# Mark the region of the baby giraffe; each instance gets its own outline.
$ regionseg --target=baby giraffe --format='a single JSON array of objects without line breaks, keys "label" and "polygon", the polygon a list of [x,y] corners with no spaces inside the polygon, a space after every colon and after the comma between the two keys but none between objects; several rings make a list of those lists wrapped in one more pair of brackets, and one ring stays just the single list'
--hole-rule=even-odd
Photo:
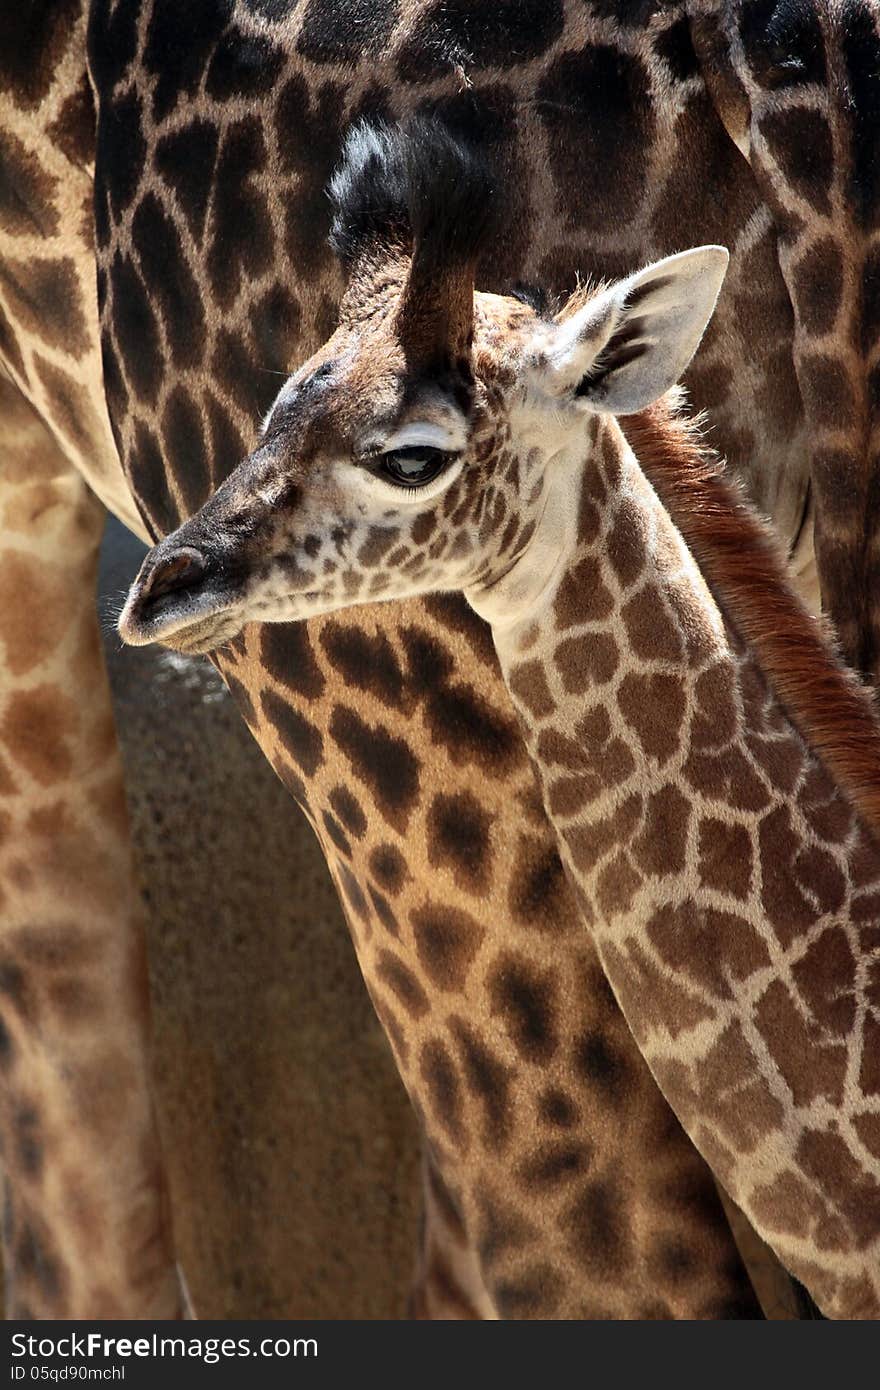
[{"label": "baby giraffe", "polygon": [[480,164],[434,126],[358,128],[332,186],[336,210],[332,239],[349,277],[338,328],[324,348],[285,383],[266,421],[260,444],[195,516],[148,554],[118,625],[124,640],[208,652],[250,623],[294,621],[359,603],[458,589],[489,624],[567,868],[615,995],[663,1093],[726,1189],[829,1317],[880,1317],[880,731],[869,696],[838,662],[820,628],[793,594],[767,529],[705,452],[671,388],[689,363],[713,310],[728,260],[724,249],[708,246],[669,257],[605,289],[581,289],[554,315],[514,298],[473,292],[484,230],[472,210],[492,206],[491,187]]}]

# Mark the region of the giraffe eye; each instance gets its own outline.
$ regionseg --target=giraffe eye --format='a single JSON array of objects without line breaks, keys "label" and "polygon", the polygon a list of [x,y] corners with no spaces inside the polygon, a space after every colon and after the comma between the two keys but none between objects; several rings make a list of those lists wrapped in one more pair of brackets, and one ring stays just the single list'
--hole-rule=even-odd
[{"label": "giraffe eye", "polygon": [[379,470],[399,486],[413,488],[425,485],[436,479],[440,474],[456,457],[455,453],[435,447],[426,445],[405,447],[384,453],[379,462]]}]

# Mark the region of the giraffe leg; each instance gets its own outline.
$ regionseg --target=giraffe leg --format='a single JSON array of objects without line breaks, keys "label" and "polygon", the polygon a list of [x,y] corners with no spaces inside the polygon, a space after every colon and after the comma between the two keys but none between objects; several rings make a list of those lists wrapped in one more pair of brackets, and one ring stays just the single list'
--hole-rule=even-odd
[{"label": "giraffe leg", "polygon": [[423,1182],[424,1220],[416,1273],[410,1298],[410,1317],[419,1320],[494,1320],[498,1317],[482,1278],[479,1258],[472,1246],[457,1207],[432,1159],[427,1144],[423,1142]]},{"label": "giraffe leg", "polygon": [[104,509],[68,464],[39,418],[13,385],[0,376],[0,415],[5,429],[0,461],[0,965],[0,1115],[7,1196],[4,1241],[7,1316],[14,1318],[157,1318],[178,1316],[182,1305],[173,1258],[166,1190],[148,1080],[148,1003],[141,907],[133,870],[121,766],[95,608],[96,572]]}]

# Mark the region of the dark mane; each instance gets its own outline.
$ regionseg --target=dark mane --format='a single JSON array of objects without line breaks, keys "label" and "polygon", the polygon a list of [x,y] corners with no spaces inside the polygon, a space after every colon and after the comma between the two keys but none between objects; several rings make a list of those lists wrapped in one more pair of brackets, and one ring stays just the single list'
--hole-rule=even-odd
[{"label": "dark mane", "polygon": [[478,151],[461,141],[439,119],[415,116],[398,125],[360,123],[346,137],[342,160],[327,189],[335,210],[329,242],[346,267],[350,267],[370,249],[397,247],[410,251],[417,244],[423,257],[442,267],[476,262],[491,232],[494,198],[494,182],[489,168]]},{"label": "dark mane", "polygon": [[875,835],[880,835],[880,726],[873,694],[839,658],[824,622],[814,620],[793,588],[775,534],[725,472],[719,458],[704,447],[694,424],[679,414],[665,397],[643,412],[620,419],[638,461],[729,618],[756,653],[767,678],[809,747],[818,755]]}]

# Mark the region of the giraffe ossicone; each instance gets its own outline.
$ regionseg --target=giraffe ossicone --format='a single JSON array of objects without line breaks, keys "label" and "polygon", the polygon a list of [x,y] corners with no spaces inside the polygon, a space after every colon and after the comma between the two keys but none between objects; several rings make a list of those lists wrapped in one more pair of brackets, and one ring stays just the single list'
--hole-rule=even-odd
[{"label": "giraffe ossicone", "polygon": [[[665,1095],[731,1195],[825,1311],[837,1317],[880,1314],[880,1088],[876,1083],[875,905],[880,887],[880,729],[865,691],[847,675],[788,586],[765,528],[705,456],[668,393],[694,353],[722,283],[727,253],[712,246],[673,256],[609,288],[580,291],[552,318],[515,298],[473,292],[478,245],[423,218],[432,233],[407,245],[399,194],[412,194],[413,140],[386,135],[366,148],[361,132],[337,189],[337,238],[350,268],[336,334],[281,390],[257,448],[196,515],[149,553],[119,621],[123,639],[209,651],[252,620],[283,622],[379,599],[459,589],[489,623],[569,876],[623,1012]],[[615,414],[631,414],[632,450]]]}]

